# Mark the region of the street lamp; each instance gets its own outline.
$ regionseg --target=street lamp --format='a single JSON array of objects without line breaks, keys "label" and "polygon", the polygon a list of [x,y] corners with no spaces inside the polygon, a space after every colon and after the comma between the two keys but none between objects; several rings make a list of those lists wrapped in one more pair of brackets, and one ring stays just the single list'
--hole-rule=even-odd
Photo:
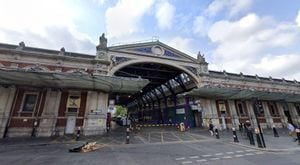
[{"label": "street lamp", "polygon": [[260,125],[260,123],[258,119],[258,111],[260,111],[261,113],[262,109],[262,105],[260,104],[259,103],[257,98],[252,98],[253,107],[256,120],[259,131],[259,134],[263,144],[262,144],[265,149],[266,147],[262,131]]}]

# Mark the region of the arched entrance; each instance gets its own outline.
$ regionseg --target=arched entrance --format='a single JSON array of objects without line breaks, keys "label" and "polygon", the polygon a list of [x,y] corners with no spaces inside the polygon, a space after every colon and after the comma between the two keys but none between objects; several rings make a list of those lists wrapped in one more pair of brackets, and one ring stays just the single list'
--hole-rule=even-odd
[{"label": "arched entrance", "polygon": [[185,104],[186,102],[185,98],[181,94],[188,91],[196,87],[198,83],[198,77],[190,71],[184,67],[172,64],[171,62],[167,63],[163,63],[152,61],[132,60],[118,65],[111,70],[110,74],[116,76],[122,77],[137,78],[147,79],[151,82],[136,93],[131,95],[122,93],[113,93],[109,96],[111,100],[115,100],[115,104],[123,105],[127,106],[130,116],[134,118],[139,119],[139,121],[146,121],[154,123],[158,123],[165,122],[170,120],[168,116],[169,110],[177,108]]}]

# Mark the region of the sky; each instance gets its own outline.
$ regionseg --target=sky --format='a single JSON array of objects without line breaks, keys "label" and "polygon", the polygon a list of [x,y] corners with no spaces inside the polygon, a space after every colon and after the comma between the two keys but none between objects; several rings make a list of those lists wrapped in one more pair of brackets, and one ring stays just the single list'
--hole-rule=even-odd
[{"label": "sky", "polygon": [[199,51],[204,54],[210,70],[231,72],[262,76],[266,77],[281,78],[300,81],[300,0],[0,0],[0,43],[16,44],[24,40],[26,46],[58,50],[63,47],[68,51],[95,55],[100,34],[105,33],[108,39],[108,46],[137,42],[148,41],[154,38],[170,46],[191,56],[195,57]]}]

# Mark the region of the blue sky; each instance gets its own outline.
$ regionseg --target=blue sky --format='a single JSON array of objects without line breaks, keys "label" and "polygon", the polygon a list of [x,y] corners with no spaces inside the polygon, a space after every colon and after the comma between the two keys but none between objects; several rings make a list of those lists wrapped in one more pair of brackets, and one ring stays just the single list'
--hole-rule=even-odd
[{"label": "blue sky", "polygon": [[262,76],[300,80],[300,0],[177,0],[47,0],[0,0],[0,42],[5,43],[17,44],[22,40],[28,46],[59,50],[63,46],[68,51],[95,54],[95,47],[98,43],[99,36],[105,31],[109,45],[148,40],[157,35],[161,41],[196,58],[197,51],[204,53],[211,70],[234,72],[234,73],[255,74]]}]

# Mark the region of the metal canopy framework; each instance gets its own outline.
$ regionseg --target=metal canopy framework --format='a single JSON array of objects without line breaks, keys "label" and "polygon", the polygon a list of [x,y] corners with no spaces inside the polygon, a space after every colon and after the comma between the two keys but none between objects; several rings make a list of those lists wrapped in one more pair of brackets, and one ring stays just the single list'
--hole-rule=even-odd
[{"label": "metal canopy framework", "polygon": [[[138,103],[136,100],[141,97],[146,99],[143,100],[149,105],[154,105],[155,100],[159,100],[160,95],[166,102],[166,97],[165,93],[168,92],[170,93],[172,98],[176,105],[176,95],[179,93],[186,92],[192,88],[184,85],[191,82],[192,80],[187,74],[180,70],[171,66],[167,65],[160,64],[154,63],[139,63],[137,64],[129,65],[119,70],[114,74],[115,76],[130,77],[135,78],[140,77],[146,79],[150,81],[140,92],[136,93],[129,98],[125,96],[126,97],[120,97],[118,103],[126,105],[129,107]],[[152,93],[157,90],[158,91],[162,86],[162,90],[159,95],[157,92],[157,97]]]},{"label": "metal canopy framework", "polygon": [[300,100],[300,94],[295,93],[291,93],[285,92],[287,93],[281,92],[282,93],[276,92],[263,91],[249,90],[232,88],[212,87],[208,86],[204,86],[204,87],[194,89],[191,91],[186,93],[187,96],[197,96],[209,98],[222,99],[245,99],[243,100],[254,98],[258,98],[262,100],[284,100],[290,102],[299,102]]},{"label": "metal canopy framework", "polygon": [[23,70],[12,70],[0,69],[0,85],[10,85],[31,86],[36,87],[59,88],[79,89],[98,90],[108,92],[119,92],[131,94],[135,93],[140,90],[150,82],[146,79],[137,78],[119,77],[112,76],[96,75],[92,75],[77,73],[68,73],[46,72],[42,72]]}]

